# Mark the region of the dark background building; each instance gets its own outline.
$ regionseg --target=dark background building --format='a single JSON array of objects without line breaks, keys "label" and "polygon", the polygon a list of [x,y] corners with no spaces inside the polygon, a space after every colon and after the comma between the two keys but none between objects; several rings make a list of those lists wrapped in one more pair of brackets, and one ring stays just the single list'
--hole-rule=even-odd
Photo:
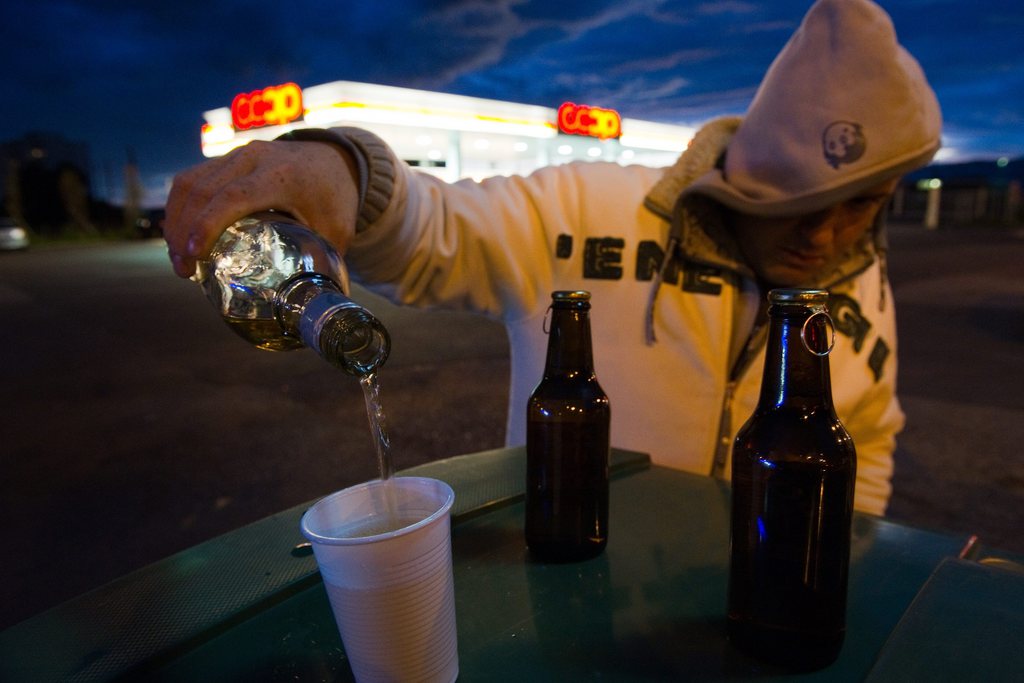
[{"label": "dark background building", "polygon": [[1022,184],[1024,180],[1024,158],[1004,160],[967,162],[955,164],[936,164],[908,174],[900,185],[890,207],[890,216],[903,222],[920,223],[930,228],[982,225],[986,226],[1017,225],[1024,222],[1024,203],[1022,199]]},{"label": "dark background building", "polygon": [[[162,210],[145,210],[140,206],[141,194],[137,167],[131,150],[126,150],[123,203],[119,205],[98,197],[93,188],[88,145],[51,132],[34,132],[0,144],[0,212],[16,219],[37,238],[72,238],[85,236],[144,237],[158,236]],[[1013,225],[1024,223],[1024,199],[1021,194],[1024,181],[1024,158],[946,164],[936,164],[914,172],[904,178],[890,205],[890,217],[901,222],[921,224],[929,228]]]},{"label": "dark background building", "polygon": [[[91,181],[89,148],[86,143],[69,140],[55,132],[31,132],[17,139],[0,144],[0,191],[3,197],[2,212],[16,219],[37,237],[66,237],[110,234],[117,235],[121,230],[131,234],[138,212],[138,192],[127,192],[126,206],[116,206],[97,197]],[[129,155],[127,179],[131,177],[133,163]]]}]

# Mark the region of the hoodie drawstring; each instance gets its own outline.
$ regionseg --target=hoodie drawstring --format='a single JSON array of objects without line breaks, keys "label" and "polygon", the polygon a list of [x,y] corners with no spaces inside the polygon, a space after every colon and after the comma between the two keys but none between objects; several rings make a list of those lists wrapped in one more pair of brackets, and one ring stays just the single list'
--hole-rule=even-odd
[{"label": "hoodie drawstring", "polygon": [[655,307],[658,292],[667,272],[675,258],[676,251],[680,242],[679,237],[674,234],[670,234],[666,246],[663,259],[654,276],[647,301],[645,317],[645,342],[648,346],[652,346],[657,342],[654,323]]}]

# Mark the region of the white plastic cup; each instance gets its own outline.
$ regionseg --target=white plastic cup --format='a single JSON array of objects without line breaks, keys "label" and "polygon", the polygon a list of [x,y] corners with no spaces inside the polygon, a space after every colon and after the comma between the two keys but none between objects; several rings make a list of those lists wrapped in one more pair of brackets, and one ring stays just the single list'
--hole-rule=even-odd
[{"label": "white plastic cup", "polygon": [[414,681],[452,683],[458,677],[458,657],[450,533],[450,509],[455,498],[452,489],[443,481],[419,477],[399,477],[365,483],[325,496],[302,516],[301,531],[311,543],[351,667],[357,681]]}]

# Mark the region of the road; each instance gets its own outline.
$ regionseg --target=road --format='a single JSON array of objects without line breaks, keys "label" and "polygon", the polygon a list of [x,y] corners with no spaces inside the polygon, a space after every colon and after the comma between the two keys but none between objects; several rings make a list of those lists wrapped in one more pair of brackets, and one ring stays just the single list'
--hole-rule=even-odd
[{"label": "road", "polygon": [[[311,352],[257,352],[229,332],[195,285],[173,277],[160,241],[55,248],[0,255],[0,325],[2,433],[0,445],[0,543],[5,549],[0,569],[0,629],[136,568],[226,531],[374,475],[376,467],[360,389],[356,380],[330,370]],[[893,229],[891,266],[901,331],[900,393],[909,419],[897,453],[896,491],[889,516],[925,527],[980,534],[983,542],[1024,554],[1024,461],[1019,455],[1024,426],[1024,234],[1007,231],[927,232],[917,228]],[[508,370],[507,342],[501,325],[465,313],[400,310],[361,290],[356,291],[392,332],[394,352],[380,378],[399,469],[428,460],[502,445]]]},{"label": "road", "polygon": [[[134,569],[241,525],[376,475],[376,465],[361,388],[353,377],[331,370],[311,351],[259,352],[229,331],[195,285],[172,276],[162,242],[51,249],[0,255],[0,346],[3,350],[0,385],[3,425],[0,488],[0,606],[0,628]],[[506,336],[501,325],[465,314],[398,309],[361,291],[357,296],[381,317],[393,336],[393,354],[379,377],[398,469],[441,457],[499,446],[503,443],[508,366]]]}]

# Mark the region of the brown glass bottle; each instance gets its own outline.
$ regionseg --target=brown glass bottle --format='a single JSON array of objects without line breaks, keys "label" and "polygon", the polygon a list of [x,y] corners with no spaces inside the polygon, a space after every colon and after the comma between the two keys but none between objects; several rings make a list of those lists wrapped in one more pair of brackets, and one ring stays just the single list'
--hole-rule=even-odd
[{"label": "brown glass bottle", "polygon": [[594,370],[589,318],[590,293],[581,291],[557,291],[552,294],[548,348],[544,376],[530,398],[527,411],[526,541],[532,555],[542,561],[576,561],[598,556],[606,546],[608,529],[610,408],[608,398],[598,382]]},{"label": "brown glass bottle", "polygon": [[731,641],[741,650],[757,658],[797,670],[810,670],[829,665],[838,655],[844,639],[851,522],[856,470],[854,443],[836,415],[832,402],[828,356],[835,333],[826,311],[827,291],[779,289],[769,292],[769,333],[760,398],[755,412],[737,434],[732,459],[731,553],[728,600],[728,631]]}]

